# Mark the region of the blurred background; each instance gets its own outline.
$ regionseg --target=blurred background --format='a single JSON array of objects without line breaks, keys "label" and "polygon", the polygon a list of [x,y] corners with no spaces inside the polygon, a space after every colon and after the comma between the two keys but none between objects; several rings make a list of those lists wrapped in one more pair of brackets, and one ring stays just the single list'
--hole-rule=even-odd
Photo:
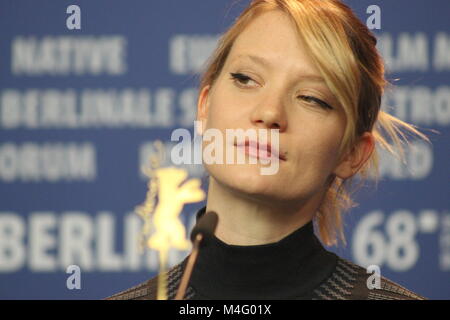
[{"label": "blurred background", "polygon": [[[162,140],[168,155],[176,141],[171,141],[172,130],[185,127],[192,133],[196,110],[198,74],[217,41],[248,1],[162,0],[110,1],[0,0],[0,299],[100,299],[144,281],[158,272],[158,260],[155,252],[140,254],[137,245],[142,221],[133,209],[145,200],[148,179],[141,170],[154,150],[153,141]],[[409,0],[385,1],[347,0],[358,16],[372,26],[388,68],[388,78],[394,85],[386,95],[383,108],[392,114],[419,127],[431,139],[432,145],[412,138],[406,154],[407,166],[383,153],[378,188],[371,184],[359,192],[356,201],[361,204],[346,215],[347,246],[327,248],[364,267],[378,264],[382,275],[427,298],[450,299],[450,162],[450,2],[446,0]],[[181,217],[189,231],[192,227],[195,213],[205,202],[185,205]],[[66,282],[73,272],[66,269],[71,265],[79,265],[81,289],[69,289]],[[202,187],[206,189],[206,175],[201,165],[183,165],[191,177],[202,178]],[[186,256],[188,252],[171,250],[169,264],[174,265]],[[381,20],[371,20],[379,11]],[[173,165],[167,156],[164,165]]]}]

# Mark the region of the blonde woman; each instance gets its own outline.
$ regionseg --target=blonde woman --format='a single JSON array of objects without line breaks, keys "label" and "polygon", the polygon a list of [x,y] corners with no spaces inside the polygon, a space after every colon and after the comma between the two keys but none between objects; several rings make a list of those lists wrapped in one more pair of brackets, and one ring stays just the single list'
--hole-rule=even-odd
[{"label": "blonde woman", "polygon": [[[347,6],[337,0],[253,0],[223,35],[202,76],[199,91],[197,120],[201,122],[201,134],[213,128],[225,134],[226,129],[255,129],[278,130],[279,140],[277,151],[279,166],[276,175],[261,175],[260,164],[204,164],[210,176],[206,207],[198,211],[197,218],[207,211],[216,211],[219,219],[215,235],[200,252],[185,297],[189,299],[425,299],[382,276],[380,289],[368,289],[366,270],[326,250],[323,245],[336,245],[341,241],[345,243],[343,232],[343,213],[354,205],[350,197],[352,180],[359,177],[361,182],[371,174],[376,177],[378,161],[377,145],[394,153],[394,145],[401,148],[402,129],[428,139],[412,126],[380,110],[381,98],[386,84],[382,59],[376,49],[376,39]],[[115,295],[110,299],[154,299],[156,295],[156,277],[144,283]],[[186,259],[169,271],[169,298],[175,297]],[[249,157],[253,156],[249,145],[235,146]]]}]

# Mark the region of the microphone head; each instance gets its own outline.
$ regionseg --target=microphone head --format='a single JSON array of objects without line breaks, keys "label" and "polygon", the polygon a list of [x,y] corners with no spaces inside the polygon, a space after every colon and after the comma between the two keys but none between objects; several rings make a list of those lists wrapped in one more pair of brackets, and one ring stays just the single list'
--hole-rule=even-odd
[{"label": "microphone head", "polygon": [[216,212],[212,211],[208,211],[201,217],[193,229],[190,236],[192,242],[194,242],[195,238],[196,238],[197,234],[202,234],[203,238],[204,239],[200,242],[203,244],[213,237],[217,226],[218,220],[218,216]]}]

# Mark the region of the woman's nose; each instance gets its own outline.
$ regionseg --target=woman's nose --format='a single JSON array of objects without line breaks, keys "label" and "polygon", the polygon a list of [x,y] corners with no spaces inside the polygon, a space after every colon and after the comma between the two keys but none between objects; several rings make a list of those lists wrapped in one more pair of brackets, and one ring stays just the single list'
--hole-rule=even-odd
[{"label": "woman's nose", "polygon": [[262,99],[261,103],[257,106],[255,108],[251,114],[251,122],[257,126],[263,126],[269,129],[277,129],[281,132],[285,131],[287,126],[287,122],[286,113],[281,99]]}]

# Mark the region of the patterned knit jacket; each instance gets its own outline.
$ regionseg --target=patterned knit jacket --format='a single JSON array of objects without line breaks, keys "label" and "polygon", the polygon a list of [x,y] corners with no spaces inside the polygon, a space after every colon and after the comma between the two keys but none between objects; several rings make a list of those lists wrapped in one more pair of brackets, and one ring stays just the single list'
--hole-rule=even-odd
[{"label": "patterned knit jacket", "polygon": [[[339,257],[335,269],[328,278],[315,289],[310,294],[296,297],[295,299],[307,300],[426,300],[426,298],[417,294],[382,276],[381,277],[381,289],[368,289],[366,282],[368,274],[365,269],[345,259]],[[131,288],[108,297],[107,300],[156,300],[157,275],[149,280],[139,284]],[[171,268],[168,272],[168,299],[174,299],[183,273],[183,270],[186,260]],[[190,285],[186,291],[184,299],[189,300],[197,300],[195,291]]]}]

